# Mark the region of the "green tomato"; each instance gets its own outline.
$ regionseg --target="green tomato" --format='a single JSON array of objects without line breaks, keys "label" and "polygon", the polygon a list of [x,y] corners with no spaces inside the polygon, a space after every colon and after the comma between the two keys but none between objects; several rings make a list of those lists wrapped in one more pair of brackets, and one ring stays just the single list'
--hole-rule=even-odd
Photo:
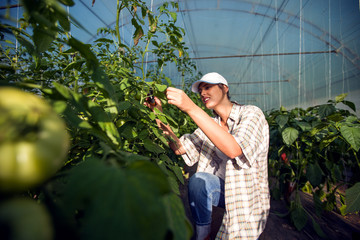
[{"label": "green tomato", "polygon": [[0,222],[3,223],[1,226],[2,233],[9,233],[7,234],[1,234],[0,236],[6,239],[18,240],[22,239],[33,240],[47,240],[54,239],[54,229],[52,224],[51,217],[48,211],[45,206],[32,199],[26,198],[12,198],[5,201],[0,202]]},{"label": "green tomato", "polygon": [[5,114],[0,114],[0,191],[22,191],[40,184],[47,180],[52,176],[63,166],[69,147],[69,136],[65,128],[65,123],[51,108],[44,100],[34,95],[14,88],[5,87],[0,89],[0,112]]},{"label": "green tomato", "polygon": [[136,99],[134,100],[140,101],[142,96],[142,94],[140,90],[137,90],[134,97]]},{"label": "green tomato", "polygon": [[124,119],[120,119],[116,121],[116,126],[119,128],[123,125],[125,124],[126,120]]}]

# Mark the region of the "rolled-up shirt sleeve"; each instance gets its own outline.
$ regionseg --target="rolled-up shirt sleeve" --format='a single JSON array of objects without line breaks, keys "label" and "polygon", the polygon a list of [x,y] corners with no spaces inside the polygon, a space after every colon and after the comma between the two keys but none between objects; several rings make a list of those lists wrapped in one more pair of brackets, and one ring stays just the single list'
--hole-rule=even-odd
[{"label": "rolled-up shirt sleeve", "polygon": [[242,116],[237,125],[233,128],[232,134],[242,150],[243,154],[235,158],[236,163],[242,168],[248,169],[255,164],[259,154],[263,151],[266,146],[267,141],[263,138],[267,135],[264,135],[264,127],[267,123],[265,117],[262,112],[258,107],[254,106],[253,107],[247,108],[246,112],[242,114]]},{"label": "rolled-up shirt sleeve", "polygon": [[180,141],[186,152],[185,154],[181,155],[183,159],[188,166],[191,166],[195,164],[199,159],[201,148],[203,141],[203,132],[198,128],[191,134],[184,134],[181,138],[180,136]]}]

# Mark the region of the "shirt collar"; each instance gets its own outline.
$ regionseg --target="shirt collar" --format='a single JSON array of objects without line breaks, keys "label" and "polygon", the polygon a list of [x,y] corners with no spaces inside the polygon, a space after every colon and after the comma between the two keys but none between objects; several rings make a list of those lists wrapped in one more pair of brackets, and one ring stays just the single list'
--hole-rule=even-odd
[{"label": "shirt collar", "polygon": [[[240,120],[240,117],[239,112],[242,105],[241,105],[238,103],[234,101],[230,101],[234,104],[233,105],[229,115],[228,121],[230,120],[236,123]],[[214,116],[215,115],[218,120],[219,121],[220,121],[220,117],[217,115],[215,111],[213,111]]]},{"label": "shirt collar", "polygon": [[239,120],[239,115],[238,113],[241,106],[241,105],[234,101],[232,101],[233,105],[231,111],[229,115],[229,118],[235,122],[237,122],[238,118]]}]

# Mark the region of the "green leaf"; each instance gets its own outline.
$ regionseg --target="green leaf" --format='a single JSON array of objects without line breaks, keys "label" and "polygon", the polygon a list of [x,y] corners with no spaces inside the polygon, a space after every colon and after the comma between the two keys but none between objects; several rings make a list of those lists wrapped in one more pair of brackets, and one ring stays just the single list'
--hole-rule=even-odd
[{"label": "green leaf", "polygon": [[354,123],[358,122],[358,118],[355,116],[348,116],[345,120],[345,122],[350,123]]},{"label": "green leaf", "polygon": [[145,18],[147,12],[147,8],[142,6],[141,9],[141,13],[143,18]]},{"label": "green leaf", "polygon": [[354,103],[349,101],[344,101],[346,100],[342,101],[342,103],[346,105],[350,108],[355,112],[356,112],[356,107]]},{"label": "green leaf", "polygon": [[343,120],[344,119],[344,115],[343,117],[340,113],[335,113],[333,114],[328,116],[328,120],[334,121],[335,122],[339,122]]},{"label": "green leaf", "polygon": [[305,132],[306,131],[310,131],[312,129],[311,125],[307,122],[296,122],[296,123],[301,129],[301,130]]},{"label": "green leaf", "polygon": [[67,6],[73,6],[74,4],[73,0],[58,0],[58,1]]},{"label": "green leaf", "polygon": [[184,209],[183,204],[180,198],[174,194],[170,194],[163,198],[163,199],[167,215],[168,225],[169,225],[169,229],[173,232],[174,240],[186,240],[191,239],[193,231],[192,226],[192,225],[186,217],[186,215]]},{"label": "green leaf", "polygon": [[153,133],[155,134],[157,138],[161,140],[161,142],[165,144],[166,145],[168,145],[168,140],[163,136],[162,131],[163,130],[161,130],[157,127],[153,128],[152,129]]},{"label": "green leaf", "polygon": [[299,134],[298,130],[294,129],[296,128],[289,127],[283,130],[285,131],[282,132],[282,136],[284,143],[288,145],[289,146],[297,139]]},{"label": "green leaf", "polygon": [[165,124],[169,124],[167,120],[167,116],[161,112],[156,108],[154,108],[155,113],[157,117],[161,122]]},{"label": "green leaf", "polygon": [[117,105],[118,104],[117,97],[115,93],[115,90],[113,86],[110,82],[108,77],[104,71],[103,69],[98,66],[96,66],[92,75],[92,78],[96,85],[101,88],[102,91],[107,99],[106,98],[107,104],[107,110],[115,116],[118,114]]},{"label": "green leaf", "polygon": [[301,205],[293,205],[296,207],[291,211],[290,216],[292,221],[297,229],[297,230],[301,231],[305,226],[307,223],[308,217],[305,211]]},{"label": "green leaf", "polygon": [[176,12],[169,12],[169,14],[170,14],[174,21],[175,23],[177,20],[177,16]]},{"label": "green leaf", "polygon": [[127,161],[146,161],[144,160],[148,161],[149,159],[149,158],[144,156],[132,153],[125,152],[121,151],[117,151],[122,157],[124,159]]},{"label": "green leaf", "polygon": [[321,139],[320,146],[319,145],[320,150],[322,150],[327,147],[339,137],[337,134],[333,134],[335,135],[329,135],[324,138]]},{"label": "green leaf", "polygon": [[316,192],[314,193],[313,194],[313,198],[315,210],[315,212],[317,216],[321,216],[321,214],[323,210],[323,203],[320,198],[319,194]]},{"label": "green leaf", "polygon": [[123,111],[129,109],[131,107],[131,103],[128,101],[121,101],[123,102],[119,102],[119,106],[118,109],[119,111]]},{"label": "green leaf", "polygon": [[76,39],[72,37],[68,40],[69,45],[73,48],[80,52],[80,53],[86,60],[88,66],[90,70],[94,70],[99,64],[97,59],[94,53],[93,53],[90,48],[92,46],[88,44],[85,44]]},{"label": "green leaf", "polygon": [[175,194],[180,195],[179,184],[176,177],[173,172],[169,171],[168,172],[168,181],[172,190]]},{"label": "green leaf", "polygon": [[161,84],[155,84],[156,89],[160,92],[164,92],[167,88],[167,85]]},{"label": "green leaf", "polygon": [[336,103],[343,102],[346,97],[348,94],[346,93],[342,93],[344,94],[341,94],[335,97],[335,101]]},{"label": "green leaf", "polygon": [[99,42],[108,43],[112,43],[115,41],[107,38],[99,38],[94,41],[95,42]]},{"label": "green leaf", "polygon": [[315,231],[318,235],[319,236],[323,238],[324,239],[328,238],[327,237],[323,231],[322,230],[320,226],[314,219],[315,218],[311,218],[312,220],[313,227]]},{"label": "green leaf", "polygon": [[309,164],[306,169],[306,176],[309,181],[314,188],[320,185],[322,181],[322,171],[318,163],[317,162],[314,164]]},{"label": "green leaf", "polygon": [[67,103],[64,101],[56,101],[53,103],[53,107],[54,111],[58,113],[59,114],[63,114],[63,111],[64,113],[67,107]]},{"label": "green leaf", "polygon": [[120,135],[115,125],[111,120],[109,116],[100,105],[90,100],[88,100],[88,110],[96,124],[98,124],[100,127],[111,140],[115,145],[119,145],[121,142]]},{"label": "green leaf", "polygon": [[328,116],[335,112],[336,110],[334,106],[330,104],[324,104],[319,107],[319,114],[321,118],[327,117]]},{"label": "green leaf", "polygon": [[53,105],[55,111],[59,114],[63,115],[66,120],[67,120],[68,124],[69,124],[75,128],[92,129],[92,127],[89,122],[86,121],[80,118],[77,114],[78,114],[66,101],[55,101]]},{"label": "green leaf", "polygon": [[347,205],[345,213],[351,213],[355,212],[360,211],[360,181],[350,188],[346,190],[346,205]]},{"label": "green leaf", "polygon": [[148,151],[158,154],[165,152],[165,150],[151,140],[149,139],[145,139],[144,142],[144,146]]},{"label": "green leaf", "polygon": [[328,125],[329,124],[325,123],[322,122],[314,126],[313,127],[311,130],[311,135],[313,136],[315,135],[324,129],[328,127]]},{"label": "green leaf", "polygon": [[164,162],[168,163],[172,163],[172,161],[166,154],[162,154],[159,156],[160,160],[162,160]]},{"label": "green leaf", "polygon": [[339,209],[342,216],[345,216],[346,214],[346,205],[341,205],[341,207]]},{"label": "green leaf", "polygon": [[8,71],[12,73],[13,75],[15,72],[15,68],[13,66],[5,64],[0,63],[0,70]]},{"label": "green leaf", "polygon": [[335,181],[341,181],[342,177],[342,171],[339,165],[334,165],[331,170],[331,175]]},{"label": "green leaf", "polygon": [[288,115],[278,115],[275,119],[276,123],[281,127],[279,128],[283,128],[287,123],[289,118]]},{"label": "green leaf", "polygon": [[169,166],[174,173],[178,180],[183,184],[184,184],[184,179],[181,168],[177,165],[171,165]]},{"label": "green leaf", "polygon": [[119,132],[122,134],[120,135],[128,139],[132,139],[138,136],[137,135],[137,134],[135,126],[136,126],[136,123],[132,121],[127,121],[120,127]]},{"label": "green leaf", "polygon": [[345,139],[351,146],[356,152],[358,152],[360,147],[360,128],[350,126],[342,125],[340,128],[341,135],[345,138]]},{"label": "green leaf", "polygon": [[18,40],[21,45],[25,47],[29,54],[33,56],[36,55],[35,50],[35,48],[33,44],[27,39],[20,35],[15,35],[17,40]]},{"label": "green leaf", "polygon": [[152,43],[154,46],[159,47],[159,46],[158,42],[153,40]]},{"label": "green leaf", "polygon": [[170,115],[166,114],[165,116],[167,120],[166,122],[168,122],[173,128],[174,132],[176,132],[177,127],[178,129],[178,125],[177,121],[174,120]]},{"label": "green leaf", "polygon": [[71,31],[70,30],[70,21],[67,14],[64,10],[63,8],[57,8],[56,12],[55,10],[56,17],[58,20],[62,28],[67,32]]},{"label": "green leaf", "polygon": [[35,44],[37,51],[41,53],[42,52],[46,51],[50,46],[50,45],[55,38],[56,37],[55,32],[49,31],[51,30],[46,30],[42,28],[38,27],[36,27],[33,32],[33,40]]},{"label": "green leaf", "polygon": [[281,106],[280,109],[281,112],[287,112],[287,109],[283,106]]},{"label": "green leaf", "polygon": [[70,92],[70,88],[69,90],[67,87],[56,82],[53,83],[53,84],[55,88],[64,98],[68,100],[72,99],[72,96]]},{"label": "green leaf", "polygon": [[[152,240],[164,239],[168,228],[168,222],[164,204],[162,198],[169,194],[171,190],[165,176],[157,166],[148,161],[138,161],[129,163],[126,168],[119,168],[105,163],[95,159],[88,159],[69,172],[69,178],[63,194],[64,202],[68,214],[72,215],[74,219],[78,219],[78,226],[82,239],[94,240],[101,239],[118,239],[121,234],[121,239],[154,239]],[[79,211],[84,214],[79,217],[74,214]]]}]

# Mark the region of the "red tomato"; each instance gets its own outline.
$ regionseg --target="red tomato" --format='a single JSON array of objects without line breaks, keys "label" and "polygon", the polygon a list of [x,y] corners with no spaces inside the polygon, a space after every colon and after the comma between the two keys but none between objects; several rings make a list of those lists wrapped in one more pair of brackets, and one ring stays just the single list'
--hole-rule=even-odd
[{"label": "red tomato", "polygon": [[289,161],[288,160],[286,153],[282,153],[281,155],[281,159],[283,160],[285,164],[288,164]]}]

